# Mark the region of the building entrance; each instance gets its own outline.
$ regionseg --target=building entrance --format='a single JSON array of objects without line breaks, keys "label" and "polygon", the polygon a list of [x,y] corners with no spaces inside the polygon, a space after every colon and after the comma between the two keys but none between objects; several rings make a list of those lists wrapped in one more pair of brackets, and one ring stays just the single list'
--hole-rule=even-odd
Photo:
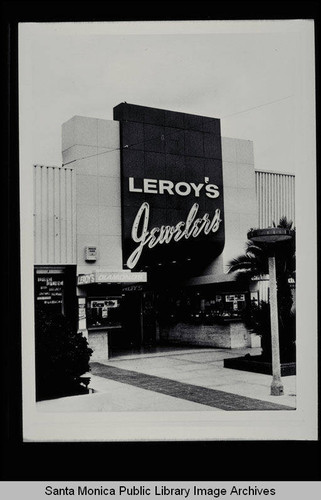
[{"label": "building entrance", "polygon": [[121,311],[122,325],[121,332],[109,332],[109,352],[111,356],[115,356],[118,352],[131,351],[135,351],[145,347],[151,347],[156,345],[156,317],[152,292],[134,291],[129,291],[122,294],[122,304]]},{"label": "building entrance", "polygon": [[137,347],[141,345],[143,340],[142,323],[142,292],[126,292],[123,298],[122,315],[123,338],[122,347],[126,348],[130,348]]},{"label": "building entrance", "polygon": [[82,322],[82,326],[87,330],[89,345],[94,351],[95,358],[102,359],[117,355],[119,351],[128,352],[146,347],[154,347],[156,342],[156,317],[153,292],[144,290],[140,284],[130,284],[126,285],[116,284],[103,284],[87,283],[85,289],[86,295],[79,299],[79,317]]}]

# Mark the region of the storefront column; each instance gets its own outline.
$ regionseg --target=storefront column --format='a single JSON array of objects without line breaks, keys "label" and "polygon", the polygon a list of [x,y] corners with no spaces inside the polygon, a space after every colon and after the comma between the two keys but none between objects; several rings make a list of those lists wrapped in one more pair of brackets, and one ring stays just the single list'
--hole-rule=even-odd
[{"label": "storefront column", "polygon": [[81,332],[84,337],[88,340],[88,332],[86,322],[86,297],[78,297],[78,331]]},{"label": "storefront column", "polygon": [[109,359],[108,333],[108,330],[99,330],[91,329],[88,336],[88,340],[89,346],[93,351],[90,361],[93,362],[105,361]]},{"label": "storefront column", "polygon": [[272,368],[273,378],[271,386],[271,395],[279,396],[284,394],[284,389],[281,377],[280,351],[279,344],[278,310],[277,297],[277,288],[275,264],[275,257],[274,254],[268,257],[270,282],[270,306],[271,328],[272,357]]}]

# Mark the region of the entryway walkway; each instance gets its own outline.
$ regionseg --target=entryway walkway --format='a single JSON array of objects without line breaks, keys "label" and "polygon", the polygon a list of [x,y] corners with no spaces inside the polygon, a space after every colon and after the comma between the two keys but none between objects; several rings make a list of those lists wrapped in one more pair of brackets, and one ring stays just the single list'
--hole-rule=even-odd
[{"label": "entryway walkway", "polygon": [[99,363],[91,363],[91,373],[95,376],[101,377],[118,382],[180,399],[185,400],[223,410],[243,411],[256,410],[292,410],[293,408],[282,404],[274,403],[218,390],[181,382],[148,374],[116,367]]}]

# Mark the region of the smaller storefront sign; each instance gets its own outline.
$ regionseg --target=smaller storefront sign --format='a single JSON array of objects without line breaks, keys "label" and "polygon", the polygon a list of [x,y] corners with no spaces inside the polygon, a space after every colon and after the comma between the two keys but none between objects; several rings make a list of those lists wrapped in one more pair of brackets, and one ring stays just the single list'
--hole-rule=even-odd
[{"label": "smaller storefront sign", "polygon": [[144,287],[141,285],[133,284],[135,285],[131,285],[123,287],[122,290],[124,292],[134,292],[143,291]]},{"label": "smaller storefront sign", "polygon": [[80,321],[86,318],[86,316],[85,303],[81,304],[81,302],[78,306],[78,317],[79,321]]},{"label": "smaller storefront sign", "polygon": [[86,329],[86,299],[83,297],[79,297],[78,300],[78,330],[84,332]]},{"label": "smaller storefront sign", "polygon": [[99,300],[101,301],[94,300],[96,301],[91,301],[91,308],[99,308],[99,307],[103,308],[104,304],[104,300]]},{"label": "smaller storefront sign", "polygon": [[245,295],[243,294],[238,294],[236,295],[226,295],[225,297],[225,301],[228,302],[234,302],[232,303],[239,301],[245,301]]},{"label": "smaller storefront sign", "polygon": [[93,283],[95,283],[95,276],[92,272],[92,274],[83,274],[78,276],[77,281],[77,285],[83,285]]},{"label": "smaller storefront sign", "polygon": [[62,305],[63,301],[63,296],[64,280],[62,275],[53,274],[53,275],[45,274],[47,275],[37,275],[36,280],[35,289],[36,303],[40,303],[44,305]]},{"label": "smaller storefront sign", "polygon": [[88,274],[83,274],[78,276],[77,281],[77,286],[85,285],[93,283],[126,283],[147,282],[147,273],[143,272],[135,272],[126,271],[122,272],[99,272]]},{"label": "smaller storefront sign", "polygon": [[95,273],[95,282],[100,283],[135,282],[143,282],[147,281],[147,274],[144,272],[128,272],[99,272]]},{"label": "smaller storefront sign", "polygon": [[91,302],[91,307],[93,308],[97,308],[101,307],[102,308],[117,307],[118,305],[118,301],[115,299],[110,299],[106,300],[96,300]]}]

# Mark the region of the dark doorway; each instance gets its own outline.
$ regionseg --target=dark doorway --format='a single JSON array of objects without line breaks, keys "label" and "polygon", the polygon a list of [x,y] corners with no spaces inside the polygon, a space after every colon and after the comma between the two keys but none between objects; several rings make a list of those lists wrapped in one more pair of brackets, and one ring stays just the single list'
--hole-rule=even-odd
[{"label": "dark doorway", "polygon": [[144,292],[142,298],[142,328],[143,332],[142,345],[149,347],[156,345],[156,314],[154,296],[154,292]]},{"label": "dark doorway", "polygon": [[122,320],[123,328],[123,337],[128,347],[139,347],[142,343],[143,338],[142,331],[142,293],[134,291],[132,292],[127,292],[123,298],[123,305],[122,312],[123,322]]},{"label": "dark doorway", "polygon": [[139,291],[129,291],[124,293],[122,297],[121,318],[122,327],[120,331],[109,331],[109,352],[111,357],[126,353],[136,353],[141,351],[141,349],[154,347],[156,344],[156,316],[154,300],[154,296],[153,292]]},{"label": "dark doorway", "polygon": [[121,330],[109,330],[108,335],[109,352],[110,356],[113,356],[120,352],[137,348],[142,345],[142,296],[141,292],[135,292],[130,292],[123,294],[121,308]]}]

